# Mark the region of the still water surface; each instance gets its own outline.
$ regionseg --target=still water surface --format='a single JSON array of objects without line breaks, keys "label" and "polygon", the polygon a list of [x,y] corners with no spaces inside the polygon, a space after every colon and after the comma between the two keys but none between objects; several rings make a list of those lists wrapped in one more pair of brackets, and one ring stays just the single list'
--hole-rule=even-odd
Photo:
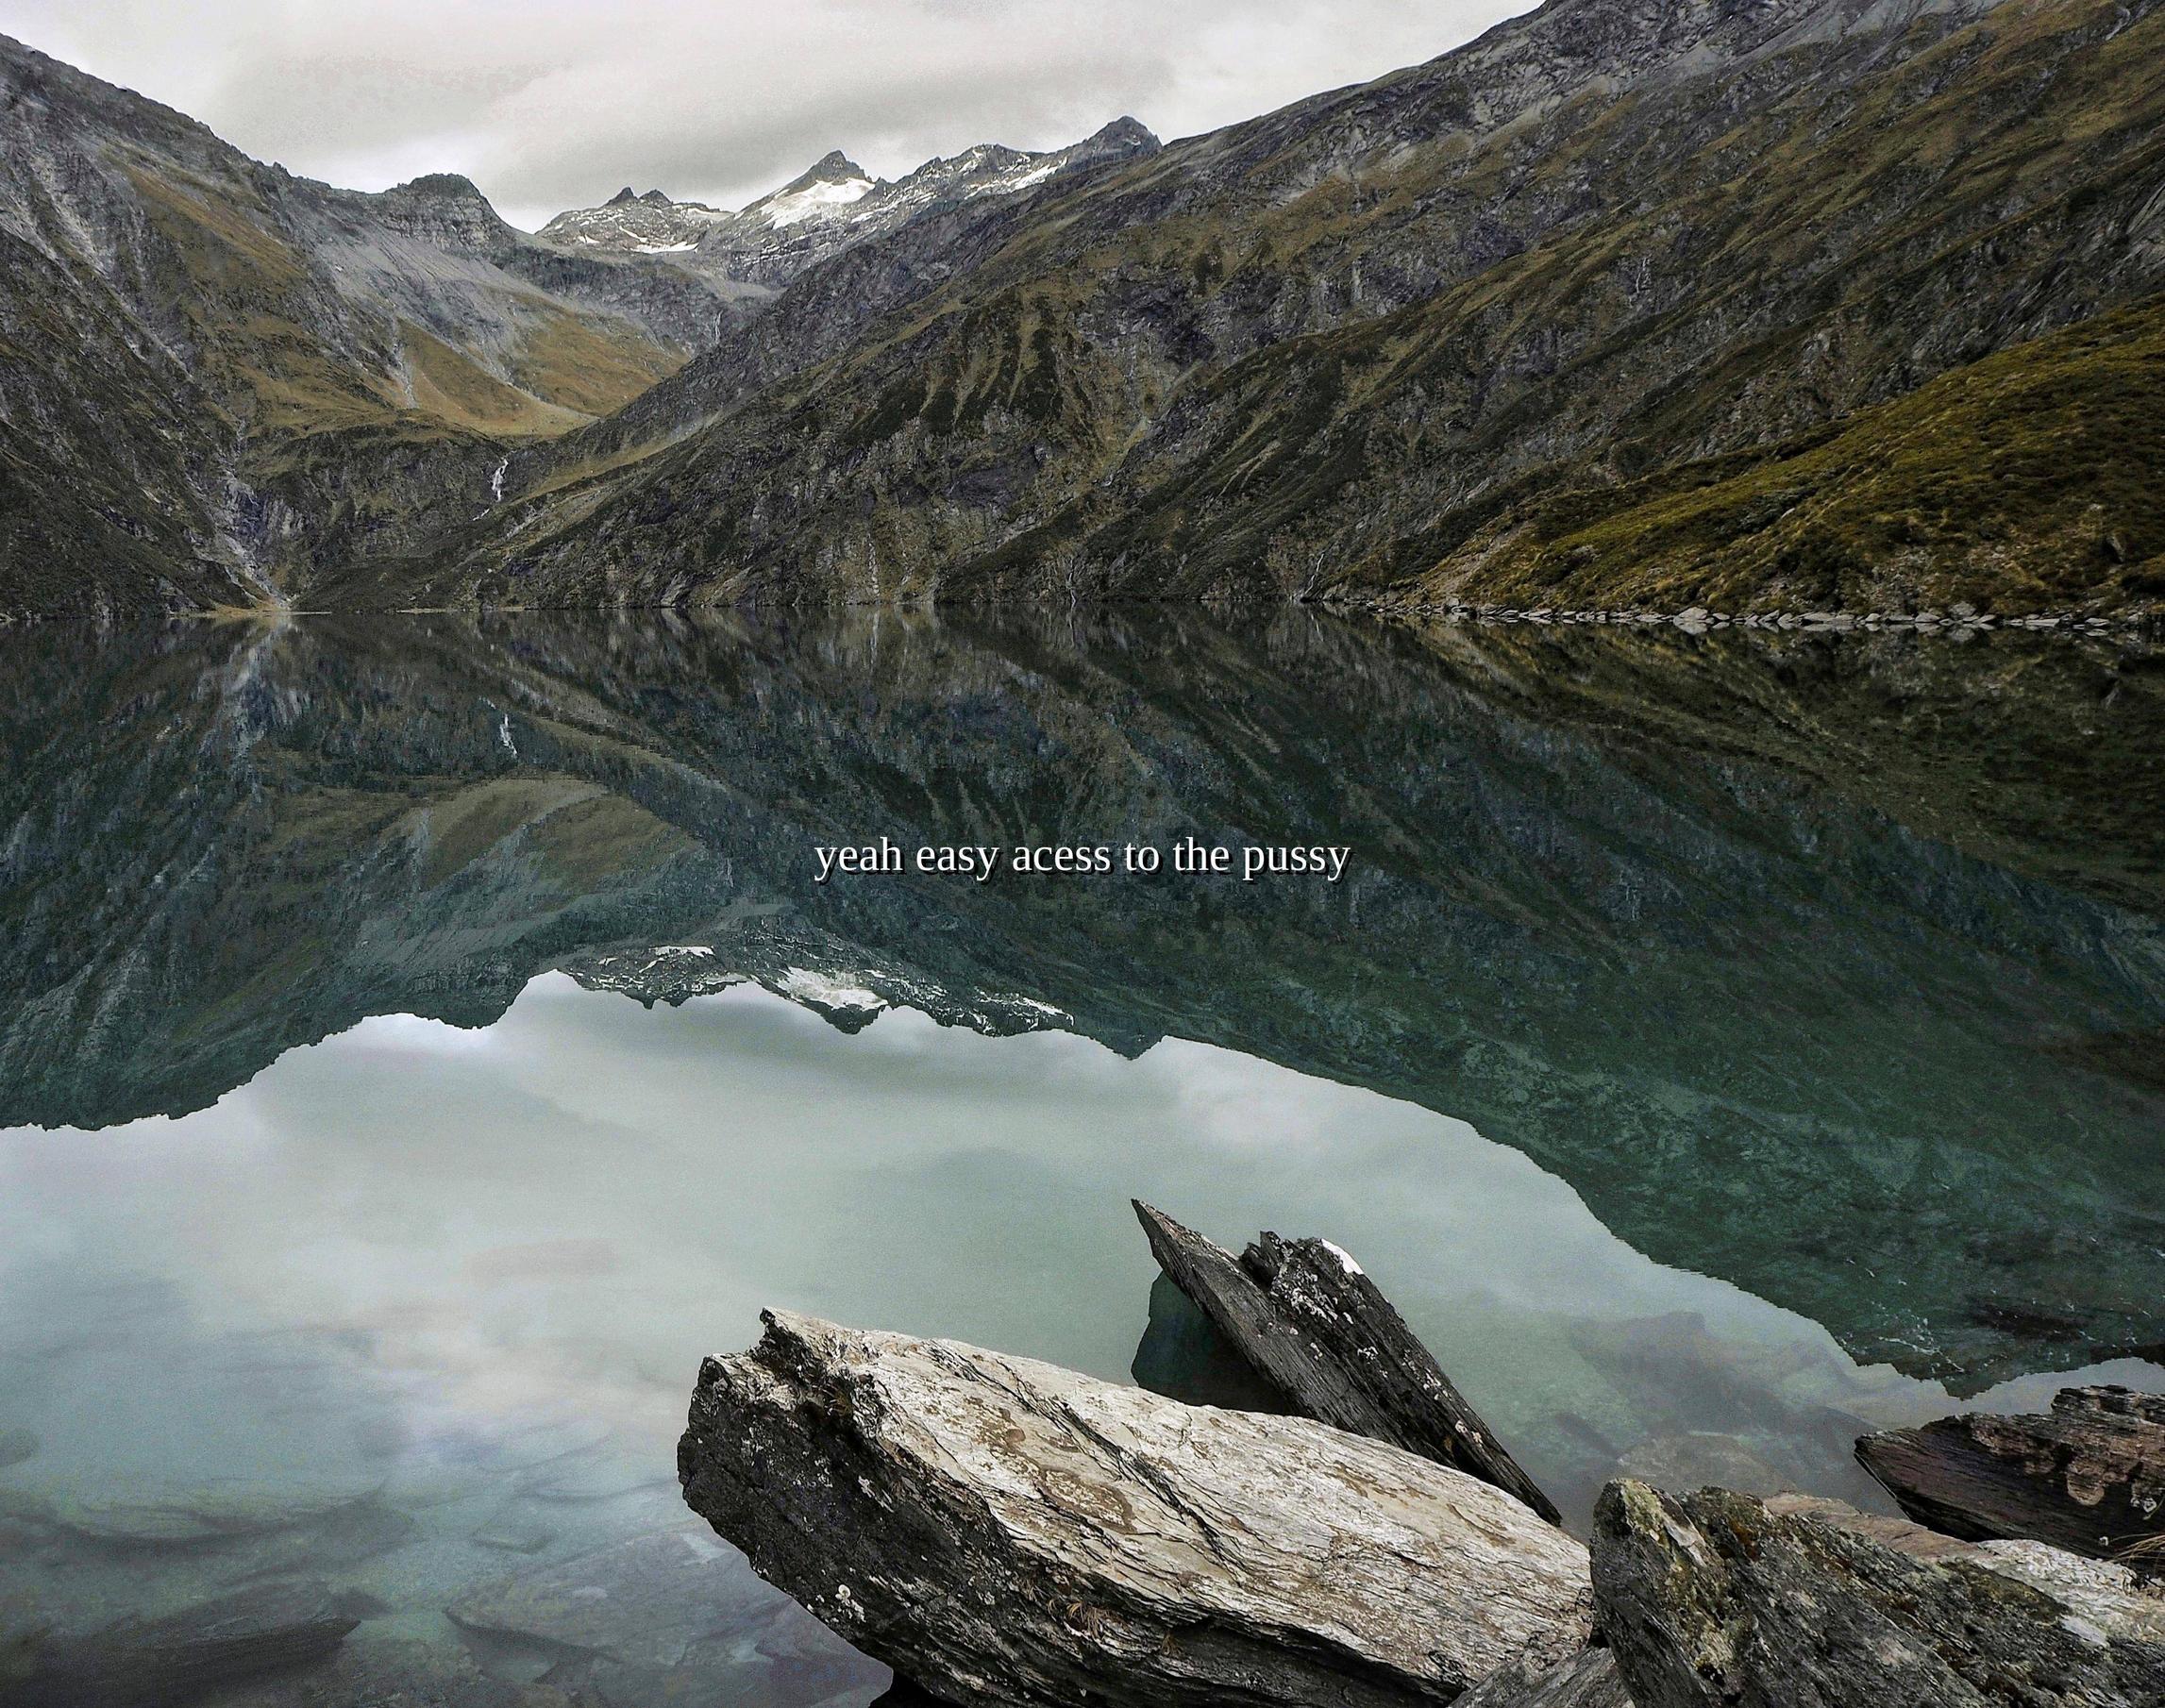
[{"label": "still water surface", "polygon": [[[886,1679],[760,1584],[676,1500],[672,1448],[699,1356],[749,1344],[763,1305],[963,1339],[1122,1379],[1166,1374],[1167,1305],[1127,1203],[1142,1196],[1228,1243],[1269,1226],[1352,1249],[1575,1523],[1607,1476],[1812,1490],[1879,1504],[1848,1458],[1856,1432],[1973,1405],[2034,1408],[2074,1371],[2157,1386],[2160,1086],[2143,1045],[2165,1028],[2154,825],[2100,835],[2094,794],[2142,800],[2157,677],[2118,655],[1782,652],[1352,634],[608,629],[543,626],[192,632],[11,656],[0,699],[8,747],[0,1124],[0,1429],[37,1449],[0,1472],[0,1608],[13,1654],[261,1585],[318,1582],[361,1622],[329,1665],[220,1692],[231,1703],[332,1702],[403,1688],[422,1701],[866,1703]],[[1164,838],[1188,828],[1213,840],[1342,840],[1361,851],[1346,887],[814,886],[810,846],[848,834],[926,841]],[[1985,745],[2006,785],[1989,797],[1963,787],[1961,748]],[[2069,719],[2103,717],[2088,765],[2068,776]]]}]

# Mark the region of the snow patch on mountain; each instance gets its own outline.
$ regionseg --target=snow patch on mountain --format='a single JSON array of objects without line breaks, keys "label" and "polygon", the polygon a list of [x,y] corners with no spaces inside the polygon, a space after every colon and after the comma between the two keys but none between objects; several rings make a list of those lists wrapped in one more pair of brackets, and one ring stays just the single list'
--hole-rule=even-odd
[{"label": "snow patch on mountain", "polygon": [[749,205],[739,217],[746,222],[764,221],[770,229],[783,229],[812,220],[821,220],[857,203],[882,187],[879,181],[836,150],[795,181]]},{"label": "snow patch on mountain", "polygon": [[735,216],[699,203],[676,203],[657,190],[637,197],[628,188],[601,208],[571,210],[553,217],[536,235],[544,242],[569,248],[650,254],[690,252],[709,228]]},{"label": "snow patch on mountain", "polygon": [[879,179],[836,149],[797,178],[733,213],[694,202],[674,202],[658,189],[637,195],[628,186],[601,208],[570,210],[554,217],[538,234],[544,241],[569,249],[669,256],[707,275],[775,289],[831,255],[898,227],[934,209],[1033,190],[1069,172],[1155,153],[1159,141],[1137,121],[1123,118],[1070,147],[1040,154],[983,143],[948,158],[931,159],[897,182]]}]

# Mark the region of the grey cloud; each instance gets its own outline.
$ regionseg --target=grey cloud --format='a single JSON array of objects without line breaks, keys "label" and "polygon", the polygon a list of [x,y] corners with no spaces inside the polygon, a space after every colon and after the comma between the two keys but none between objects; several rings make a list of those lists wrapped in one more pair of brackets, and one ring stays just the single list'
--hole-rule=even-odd
[{"label": "grey cloud", "polygon": [[1167,137],[1197,132],[1448,50],[1526,0],[1263,0],[1240,7],[1201,0],[1099,0],[1086,8],[1038,0],[808,0],[700,5],[689,0],[622,0],[616,5],[386,0],[372,5],[243,0],[214,6],[136,0],[7,0],[0,26],[40,48],[194,114],[248,152],[331,182],[376,189],[428,170],[464,171],[517,223],[531,226],[563,207],[590,204],[627,183],[734,206],[776,185],[835,146],[886,176],[982,141],[1055,147],[1129,111]]}]

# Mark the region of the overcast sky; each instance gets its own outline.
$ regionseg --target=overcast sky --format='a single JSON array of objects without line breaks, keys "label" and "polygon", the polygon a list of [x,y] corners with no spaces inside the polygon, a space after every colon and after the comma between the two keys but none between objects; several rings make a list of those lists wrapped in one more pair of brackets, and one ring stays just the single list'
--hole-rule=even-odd
[{"label": "overcast sky", "polygon": [[624,184],[735,207],[792,176],[834,146],[885,177],[984,140],[1040,149],[1072,141],[1128,112],[1169,141],[1445,52],[1531,0],[1095,0],[1085,7],[1043,0],[226,0],[217,6],[163,0],[0,0],[0,31],[193,115],[250,154],[342,186],[377,190],[430,170],[469,175],[513,223],[531,228],[561,209],[601,201]]}]

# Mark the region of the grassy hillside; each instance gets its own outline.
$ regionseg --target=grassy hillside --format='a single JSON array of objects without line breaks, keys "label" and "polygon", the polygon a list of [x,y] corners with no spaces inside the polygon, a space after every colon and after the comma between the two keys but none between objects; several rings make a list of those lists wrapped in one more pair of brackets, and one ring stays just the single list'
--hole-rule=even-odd
[{"label": "grassy hillside", "polygon": [[259,167],[182,117],[2,43],[16,147],[0,175],[0,229],[28,264],[0,286],[0,327],[50,327],[0,351],[0,470],[39,518],[0,535],[0,609],[295,597],[314,606],[1147,598],[1857,610],[1951,604],[2130,611],[2159,604],[2157,308],[2165,290],[2165,16],[2157,0],[1774,0],[1759,7],[1553,0],[1440,59],[1029,193],[940,209],[820,263],[688,360],[680,329],[716,309],[708,288],[534,248],[455,176],[358,196]]},{"label": "grassy hillside", "polygon": [[1866,611],[1972,602],[2006,613],[2165,601],[2165,301],[2153,300],[1974,362],[1898,399],[1768,447],[1685,463],[1629,482],[1532,500],[1459,548],[1402,592],[1410,604],[1476,597],[1511,605]]},{"label": "grassy hillside", "polygon": [[[1653,23],[1615,0],[1561,0],[1441,60],[1199,141],[1004,217],[943,229],[940,268],[904,243],[801,279],[745,338],[697,361],[626,417],[655,418],[650,446],[545,466],[433,582],[486,600],[1150,596],[1392,599],[1433,586],[1470,599],[1519,595],[1552,538],[1652,493],[1788,460],[1941,377],[2147,299],[2165,284],[2165,15],[2092,0],[1929,9],[1805,0],[1739,13],[1665,8]],[[1943,525],[1974,493],[1899,494],[1933,460],[1924,448],[1844,503],[1859,515],[1916,515],[1916,532],[1809,534],[1803,517],[1716,564],[1721,517],[1707,512],[1699,554],[1630,569],[1625,537],[1600,539],[1570,597],[1598,605],[1644,588],[1687,604],[1996,595],[2113,606],[2145,597],[2146,525],[2110,490],[2157,469],[2153,438],[2138,436],[2074,514],[2024,509],[2005,443],[1990,516]],[[2063,384],[2101,387],[2139,418],[2151,367],[2128,354],[2023,391],[2028,410]],[[2072,570],[2092,500],[2130,558],[2087,577]],[[1829,487],[1879,461],[1869,435],[1916,430],[1907,417],[1846,443]],[[1999,581],[2032,548],[2055,557],[2046,590]],[[841,314],[844,286],[883,310],[864,325]],[[1996,370],[1976,379],[1979,399],[2012,381]]]},{"label": "grassy hillside", "polygon": [[131,610],[171,610],[244,602],[254,595],[242,576],[211,548],[218,524],[202,496],[201,472],[215,458],[213,410],[180,364],[154,350],[139,355],[130,343],[131,326],[69,266],[0,229],[0,613],[32,611],[78,616]]},{"label": "grassy hillside", "polygon": [[[67,612],[257,603],[306,589],[327,557],[354,548],[407,547],[476,511],[486,475],[512,444],[561,433],[617,408],[675,369],[695,347],[683,331],[716,303],[707,285],[659,264],[590,262],[544,251],[503,224],[465,179],[436,176],[377,196],[332,191],[252,161],[190,119],[0,38],[0,477],[10,501],[0,522],[0,611]],[[387,530],[350,528],[341,506],[396,520]]]}]

